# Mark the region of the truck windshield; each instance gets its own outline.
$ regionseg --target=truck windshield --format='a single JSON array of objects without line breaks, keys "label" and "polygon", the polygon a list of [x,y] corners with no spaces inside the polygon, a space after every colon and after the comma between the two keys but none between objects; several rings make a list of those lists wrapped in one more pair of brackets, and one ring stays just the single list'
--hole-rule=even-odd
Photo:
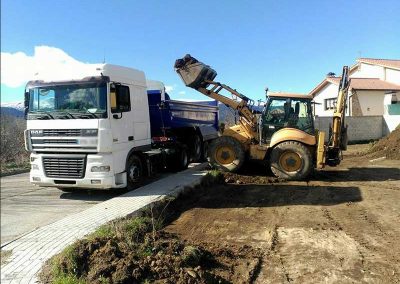
[{"label": "truck windshield", "polygon": [[65,119],[86,118],[84,119],[97,118],[107,118],[107,92],[106,83],[102,82],[100,83],[89,83],[46,86],[33,87],[29,89],[29,106],[28,119],[55,119],[60,118]]}]

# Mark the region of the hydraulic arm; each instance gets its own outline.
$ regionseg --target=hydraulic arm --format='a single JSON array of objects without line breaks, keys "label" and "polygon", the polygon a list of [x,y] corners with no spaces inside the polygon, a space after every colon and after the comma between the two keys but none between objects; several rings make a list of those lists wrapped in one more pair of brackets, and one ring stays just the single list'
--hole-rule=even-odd
[{"label": "hydraulic arm", "polygon": [[[256,135],[258,127],[257,116],[251,108],[252,105],[254,105],[254,101],[226,85],[218,82],[213,81],[217,74],[211,67],[200,62],[189,55],[187,55],[181,59],[178,59],[175,63],[175,69],[185,83],[185,85],[194,89],[209,97],[218,101],[238,112],[239,116],[239,122],[242,127],[241,131],[247,132],[246,137],[257,140],[258,135]],[[221,91],[229,93],[231,97],[224,95]]]},{"label": "hydraulic arm", "polygon": [[346,109],[349,86],[350,86],[349,71],[348,66],[344,66],[343,69],[342,76],[340,81],[338,95],[336,105],[334,111],[332,125],[330,131],[330,135],[327,149],[326,162],[329,165],[334,166],[340,163],[340,150],[346,150],[347,144],[347,127],[345,124],[345,113]]},{"label": "hydraulic arm", "polygon": [[[230,87],[221,83],[207,80],[205,82],[207,87],[200,87],[196,90],[211,98],[216,100],[224,104],[233,109],[238,111],[240,117],[240,121],[248,126],[255,131],[257,127],[257,117],[249,107],[249,105],[253,105],[254,101],[238,92]],[[225,90],[231,93],[232,97],[233,98],[229,98],[219,93],[221,90]]]}]

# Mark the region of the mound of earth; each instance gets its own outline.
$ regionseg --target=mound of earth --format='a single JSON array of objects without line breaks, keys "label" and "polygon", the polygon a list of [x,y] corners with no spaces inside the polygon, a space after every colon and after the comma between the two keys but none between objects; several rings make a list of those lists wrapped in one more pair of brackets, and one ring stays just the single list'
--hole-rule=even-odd
[{"label": "mound of earth", "polygon": [[[207,247],[188,244],[178,239],[175,235],[160,231],[154,236],[149,233],[140,247],[129,245],[124,241],[111,238],[97,238],[90,240],[85,239],[75,244],[74,249],[74,264],[69,258],[65,257],[59,260],[59,267],[66,273],[73,273],[80,279],[84,279],[89,283],[175,283],[242,283],[249,282],[258,268],[259,262],[258,253],[248,246],[240,247],[233,247],[211,246]],[[46,272],[41,275],[41,280],[45,283],[53,283],[52,279],[45,277]]]},{"label": "mound of earth", "polygon": [[266,184],[277,183],[281,181],[277,178],[272,176],[249,175],[245,175],[227,172],[223,173],[225,180],[226,183],[247,184]]},{"label": "mound of earth", "polygon": [[383,138],[376,142],[368,152],[368,156],[376,158],[383,157],[385,157],[389,159],[393,159],[400,160],[400,127],[399,125],[396,129],[387,136]]}]

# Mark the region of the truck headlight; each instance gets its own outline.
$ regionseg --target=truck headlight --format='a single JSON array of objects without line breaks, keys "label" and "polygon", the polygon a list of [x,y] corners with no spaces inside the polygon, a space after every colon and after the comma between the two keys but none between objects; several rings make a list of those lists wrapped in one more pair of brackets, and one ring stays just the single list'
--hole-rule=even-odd
[{"label": "truck headlight", "polygon": [[91,172],[109,172],[110,170],[110,166],[94,166],[91,168]]}]

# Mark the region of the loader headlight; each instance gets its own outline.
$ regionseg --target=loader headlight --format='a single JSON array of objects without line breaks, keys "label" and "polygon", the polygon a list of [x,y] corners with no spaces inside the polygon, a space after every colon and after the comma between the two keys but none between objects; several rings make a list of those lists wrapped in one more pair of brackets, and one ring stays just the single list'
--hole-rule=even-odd
[{"label": "loader headlight", "polygon": [[94,166],[91,168],[91,172],[109,172],[110,170],[110,166]]}]

